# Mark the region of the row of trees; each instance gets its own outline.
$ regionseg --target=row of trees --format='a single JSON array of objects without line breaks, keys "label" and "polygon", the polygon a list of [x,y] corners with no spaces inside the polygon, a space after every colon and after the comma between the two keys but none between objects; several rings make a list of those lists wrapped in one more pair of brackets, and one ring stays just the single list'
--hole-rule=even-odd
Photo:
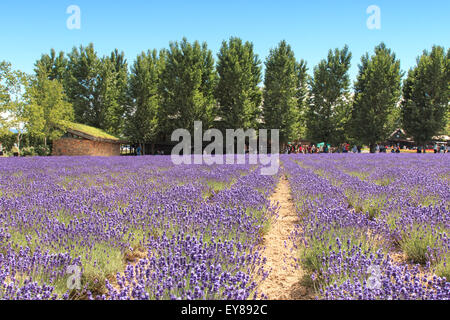
[{"label": "row of trees", "polygon": [[[263,79],[262,64],[251,43],[236,37],[223,42],[216,61],[205,43],[183,41],[171,43],[167,50],[142,52],[129,68],[123,53],[116,50],[109,56],[99,57],[92,46],[75,48],[67,55],[51,50],[50,54],[45,54],[36,62],[35,75],[31,77],[10,69],[10,65],[2,62],[0,70],[0,108],[18,116],[11,118],[26,124],[26,131],[45,140],[54,138],[61,133],[54,124],[60,120],[71,120],[101,128],[111,134],[126,137],[135,143],[151,143],[169,139],[172,132],[179,127],[193,130],[193,121],[202,120],[204,129],[215,127],[220,129],[257,128],[280,129],[280,141],[284,143],[302,137],[313,141],[335,144],[346,141],[374,146],[385,139],[397,127],[402,127],[421,144],[426,143],[434,135],[443,130],[448,116],[450,72],[450,51],[438,46],[433,47],[431,52],[424,51],[408,74],[402,86],[403,73],[396,55],[382,43],[376,47],[373,54],[365,54],[361,59],[358,75],[352,90],[349,72],[352,55],[347,46],[341,49],[330,50],[327,57],[319,62],[310,75],[305,60],[297,60],[291,47],[284,40],[271,50],[265,61],[265,74]],[[6,120],[0,117],[0,128],[7,128]]]}]

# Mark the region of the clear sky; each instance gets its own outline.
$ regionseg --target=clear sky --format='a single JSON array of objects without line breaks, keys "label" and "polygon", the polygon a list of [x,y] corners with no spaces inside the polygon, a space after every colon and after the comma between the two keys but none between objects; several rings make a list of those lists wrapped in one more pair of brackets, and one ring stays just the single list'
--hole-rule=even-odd
[{"label": "clear sky", "polygon": [[[35,62],[41,55],[53,48],[67,52],[74,46],[84,45],[93,42],[99,55],[109,54],[115,47],[124,51],[129,62],[133,62],[137,54],[148,49],[168,47],[169,42],[181,40],[184,35],[190,40],[206,41],[216,57],[222,41],[234,35],[253,42],[256,51],[263,62],[271,49],[283,38],[294,48],[297,59],[305,58],[310,69],[326,56],[328,50],[348,44],[353,54],[351,73],[352,81],[356,78],[360,57],[367,51],[371,52],[376,45],[383,41],[396,52],[402,63],[402,69],[407,70],[414,65],[417,56],[425,49],[430,49],[433,44],[450,47],[450,1],[446,0],[274,0],[129,0],[125,1],[109,0],[0,0],[0,59],[11,62],[14,68],[31,73]],[[81,10],[81,30],[69,30],[65,24],[70,15],[65,11],[71,5],[77,5]],[[366,22],[370,15],[365,12],[370,5],[377,5],[381,11],[381,30],[369,30]]]}]

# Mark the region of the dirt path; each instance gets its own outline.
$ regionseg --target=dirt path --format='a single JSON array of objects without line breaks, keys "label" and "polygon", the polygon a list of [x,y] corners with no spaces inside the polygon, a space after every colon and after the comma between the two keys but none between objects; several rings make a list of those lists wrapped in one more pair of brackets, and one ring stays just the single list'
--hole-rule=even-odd
[{"label": "dirt path", "polygon": [[280,179],[280,182],[270,200],[274,203],[279,202],[280,208],[278,218],[273,222],[269,231],[264,237],[264,246],[266,247],[264,255],[267,259],[266,270],[270,271],[268,278],[261,284],[258,291],[264,293],[271,300],[298,300],[309,299],[308,290],[299,283],[304,273],[294,260],[298,255],[297,250],[292,248],[292,243],[290,236],[299,222],[292,199],[289,182],[283,175]]}]

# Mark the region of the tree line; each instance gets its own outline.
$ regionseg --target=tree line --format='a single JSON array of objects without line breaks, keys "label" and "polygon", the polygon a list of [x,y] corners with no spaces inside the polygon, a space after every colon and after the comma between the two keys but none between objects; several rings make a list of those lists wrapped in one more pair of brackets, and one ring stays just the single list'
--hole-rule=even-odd
[{"label": "tree line", "polygon": [[6,133],[10,127],[19,128],[18,136],[24,131],[45,143],[63,134],[57,123],[65,119],[93,126],[137,144],[148,144],[170,140],[171,133],[178,128],[193,130],[194,121],[203,121],[203,128],[234,129],[280,129],[280,142],[284,144],[299,138],[333,144],[344,142],[369,145],[373,150],[376,143],[384,141],[396,128],[403,127],[419,145],[425,144],[437,133],[448,132],[450,83],[450,51],[440,46],[433,46],[430,51],[425,50],[417,59],[416,65],[405,75],[394,52],[383,43],[376,46],[373,52],[362,55],[356,80],[352,85],[349,75],[352,55],[347,45],[330,51],[310,72],[306,61],[297,59],[290,45],[284,40],[271,50],[264,62],[265,72],[263,76],[263,63],[254,51],[253,43],[232,36],[228,41],[223,41],[216,59],[206,43],[182,41],[170,43],[169,49],[143,51],[129,66],[123,52],[116,49],[108,56],[100,57],[92,45],[76,47],[69,53],[51,51],[36,61],[32,76],[13,70],[8,62],[0,63],[0,130]]}]

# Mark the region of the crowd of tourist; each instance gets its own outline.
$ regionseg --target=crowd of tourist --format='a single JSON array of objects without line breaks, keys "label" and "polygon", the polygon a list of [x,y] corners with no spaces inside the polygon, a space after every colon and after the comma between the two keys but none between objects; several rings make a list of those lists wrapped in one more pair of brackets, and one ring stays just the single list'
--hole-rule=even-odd
[{"label": "crowd of tourist", "polygon": [[[343,143],[338,146],[334,147],[328,144],[309,144],[293,143],[289,143],[284,149],[282,153],[289,154],[304,154],[327,153],[362,153],[362,147],[354,144],[352,148],[349,143]],[[395,145],[389,145],[391,146],[377,144],[375,147],[375,153],[400,153],[404,150],[417,151],[417,153],[425,152],[422,148],[418,147],[409,148],[405,146]],[[434,153],[446,153],[450,152],[450,146],[442,144],[434,144]]]}]

